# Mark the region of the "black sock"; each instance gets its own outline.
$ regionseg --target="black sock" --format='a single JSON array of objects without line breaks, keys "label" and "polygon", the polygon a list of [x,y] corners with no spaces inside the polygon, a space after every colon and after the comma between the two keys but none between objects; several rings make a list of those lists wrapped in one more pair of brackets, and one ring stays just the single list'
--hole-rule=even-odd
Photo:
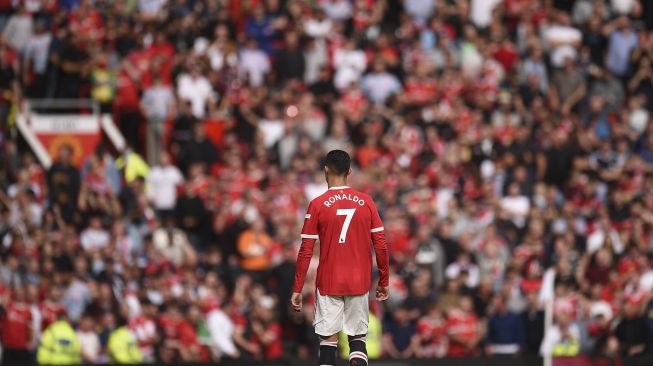
[{"label": "black sock", "polygon": [[349,342],[350,352],[349,360],[350,366],[368,366],[368,359],[366,347],[366,343],[364,338],[360,339],[354,339]]},{"label": "black sock", "polygon": [[332,342],[324,340],[320,340],[319,359],[319,366],[335,366],[336,362],[337,342]]}]

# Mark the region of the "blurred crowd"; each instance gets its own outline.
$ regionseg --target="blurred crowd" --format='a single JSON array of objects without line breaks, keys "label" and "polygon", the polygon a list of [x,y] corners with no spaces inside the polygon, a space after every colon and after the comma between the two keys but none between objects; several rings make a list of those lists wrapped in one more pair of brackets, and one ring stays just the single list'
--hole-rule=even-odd
[{"label": "blurred crowd", "polygon": [[[330,149],[345,149],[354,157],[355,167],[349,184],[374,196],[383,220],[391,252],[391,296],[387,304],[372,304],[368,345],[370,357],[402,358],[518,354],[633,356],[653,352],[653,47],[653,0],[4,0],[0,2],[0,187],[0,306],[0,341],[5,359],[35,359],[35,352],[57,352],[46,345],[49,326],[73,325],[83,361],[97,363],[121,360],[120,341],[146,362],[210,361],[225,358],[266,361],[287,355],[314,358],[317,340],[311,329],[314,287],[305,286],[305,312],[292,314],[288,304],[301,225],[308,201],[326,190],[320,159]],[[114,117],[130,147],[120,152],[103,143],[80,167],[72,163],[70,146],[62,145],[50,169],[42,169],[12,125],[21,100],[26,99],[91,98]],[[551,300],[555,326],[545,331],[543,308]],[[314,259],[307,282],[313,283],[318,258]]]}]

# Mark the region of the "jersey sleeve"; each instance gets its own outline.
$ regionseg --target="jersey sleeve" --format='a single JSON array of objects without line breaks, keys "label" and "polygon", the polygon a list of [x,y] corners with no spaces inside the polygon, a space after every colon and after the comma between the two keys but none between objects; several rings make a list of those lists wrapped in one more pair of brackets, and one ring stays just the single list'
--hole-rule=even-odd
[{"label": "jersey sleeve", "polygon": [[379,286],[385,287],[389,286],[389,261],[388,250],[384,232],[384,227],[377,209],[373,201],[369,199],[369,205],[371,212],[371,226],[370,233],[374,248],[376,257],[379,274]]},{"label": "jersey sleeve", "polygon": [[318,232],[319,234],[318,227],[318,218],[316,206],[312,201],[308,208],[304,218],[304,222],[301,234],[301,239],[318,239],[319,237]]},{"label": "jersey sleeve", "polygon": [[297,258],[293,288],[293,292],[300,293],[302,290],[313,253],[315,243],[319,237],[317,212],[316,205],[312,202],[311,202],[306,213],[301,234],[302,243]]},{"label": "jersey sleeve", "polygon": [[381,232],[384,231],[384,227],[377,209],[375,205],[371,200],[370,203],[370,208],[372,217],[371,218],[372,222],[371,223],[371,233]]}]

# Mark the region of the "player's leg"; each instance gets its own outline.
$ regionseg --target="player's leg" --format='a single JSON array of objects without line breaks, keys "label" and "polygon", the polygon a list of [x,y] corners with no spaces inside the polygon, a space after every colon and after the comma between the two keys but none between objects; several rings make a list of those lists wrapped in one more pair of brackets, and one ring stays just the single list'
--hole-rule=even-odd
[{"label": "player's leg", "polygon": [[349,362],[351,366],[368,366],[368,360],[365,337],[368,331],[369,313],[369,295],[365,294],[358,296],[345,297],[344,324],[344,332],[348,335],[349,347],[350,349]]},{"label": "player's leg", "polygon": [[348,337],[349,346],[350,350],[349,361],[351,366],[368,366],[368,359],[366,345],[366,334],[361,334],[363,335],[349,336]]},{"label": "player's leg", "polygon": [[324,336],[320,336],[319,359],[319,366],[336,366],[337,351],[338,339],[337,334],[328,337]]},{"label": "player's leg", "polygon": [[320,335],[319,366],[334,366],[336,362],[338,339],[338,333],[343,330],[344,306],[344,301],[343,297],[338,297],[325,295],[321,295],[316,290],[316,301],[314,325],[316,334]]}]

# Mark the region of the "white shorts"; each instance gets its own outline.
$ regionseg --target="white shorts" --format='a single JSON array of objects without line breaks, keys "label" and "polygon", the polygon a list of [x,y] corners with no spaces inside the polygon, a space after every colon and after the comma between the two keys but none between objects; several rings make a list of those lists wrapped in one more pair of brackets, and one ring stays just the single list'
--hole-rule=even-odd
[{"label": "white shorts", "polygon": [[356,296],[340,296],[320,295],[319,290],[316,290],[316,301],[314,325],[316,334],[327,337],[337,334],[342,331],[349,336],[362,335],[367,334],[368,330],[369,314],[369,293]]}]

